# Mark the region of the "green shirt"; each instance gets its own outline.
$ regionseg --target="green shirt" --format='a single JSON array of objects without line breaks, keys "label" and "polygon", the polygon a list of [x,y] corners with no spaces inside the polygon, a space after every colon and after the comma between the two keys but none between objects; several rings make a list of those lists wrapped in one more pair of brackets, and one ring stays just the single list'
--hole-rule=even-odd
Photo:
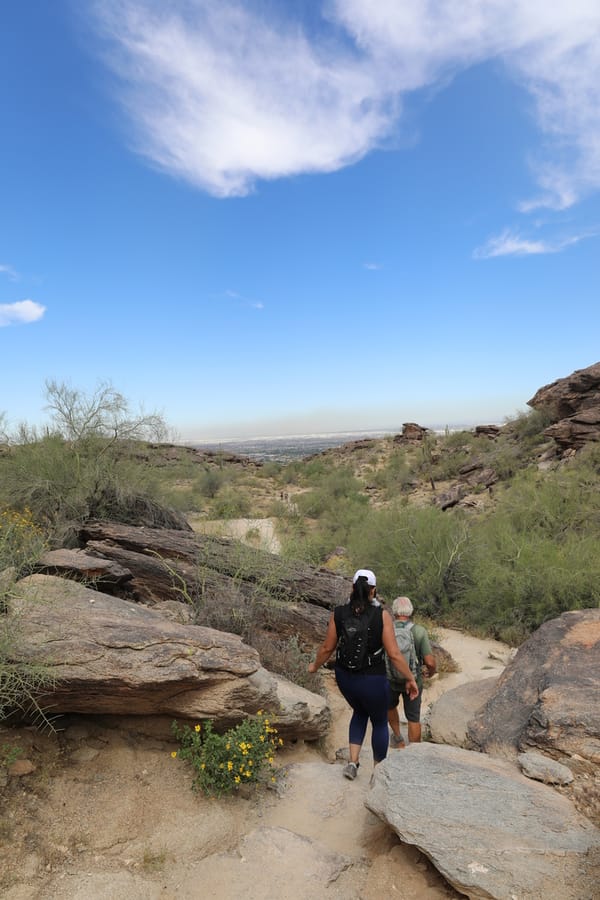
[{"label": "green shirt", "polygon": [[422,687],[423,677],[421,673],[421,668],[424,663],[424,657],[427,655],[433,655],[429,637],[426,629],[422,625],[414,624],[412,630],[417,658],[419,666],[419,672],[416,680],[420,691]]}]

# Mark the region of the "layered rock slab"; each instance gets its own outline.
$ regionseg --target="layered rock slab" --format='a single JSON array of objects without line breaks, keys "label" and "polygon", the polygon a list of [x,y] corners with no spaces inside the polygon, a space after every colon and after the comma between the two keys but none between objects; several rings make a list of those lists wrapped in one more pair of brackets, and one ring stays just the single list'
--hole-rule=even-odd
[{"label": "layered rock slab", "polygon": [[264,670],[257,651],[243,643],[239,636],[199,626],[182,625],[167,619],[154,610],[88,589],[76,583],[53,576],[33,575],[17,583],[18,596],[12,602],[15,631],[13,661],[45,665],[57,679],[54,688],[39,698],[40,705],[52,714],[68,712],[177,717],[196,720],[208,718],[227,728],[262,707],[273,715],[283,736],[313,740],[327,733],[331,715],[324,699]]},{"label": "layered rock slab", "polygon": [[477,900],[540,900],[594,900],[600,863],[600,832],[554,789],[528,779],[511,763],[459,748],[424,743],[411,746],[401,753],[393,753],[376,768],[372,788],[366,798],[367,807],[391,826],[404,842],[417,846],[456,889]]}]

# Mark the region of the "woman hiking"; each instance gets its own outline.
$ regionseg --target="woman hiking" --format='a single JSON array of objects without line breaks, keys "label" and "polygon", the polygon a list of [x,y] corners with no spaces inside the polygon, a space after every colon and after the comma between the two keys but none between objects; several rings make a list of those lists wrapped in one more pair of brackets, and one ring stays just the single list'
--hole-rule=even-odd
[{"label": "woman hiking", "polygon": [[386,674],[385,653],[389,657],[395,667],[406,676],[406,691],[411,698],[418,696],[418,687],[407,663],[396,642],[392,618],[376,598],[376,577],[370,569],[360,569],[354,574],[352,592],[348,602],[335,608],[329,620],[325,639],[317,651],[315,659],[308,667],[309,673],[316,673],[336,649],[335,677],[338,687],[353,711],[349,728],[349,761],[342,772],[349,780],[357,777],[359,765],[359,758],[369,719],[372,726],[371,741],[375,766],[386,757],[388,749],[388,716],[389,686]]}]

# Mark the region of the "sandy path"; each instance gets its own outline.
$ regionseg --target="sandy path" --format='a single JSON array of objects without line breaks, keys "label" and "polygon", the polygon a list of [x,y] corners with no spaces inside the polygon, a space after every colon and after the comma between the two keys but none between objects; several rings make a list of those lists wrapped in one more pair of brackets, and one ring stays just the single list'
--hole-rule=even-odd
[{"label": "sandy path", "polygon": [[[269,900],[274,896],[287,900],[314,900],[315,896],[340,900],[378,900],[383,896],[428,900],[459,896],[416,849],[405,845],[363,805],[371,771],[368,735],[359,776],[353,783],[343,779],[336,751],[346,746],[349,712],[329,672],[326,677],[334,724],[322,747],[300,744],[285,749],[278,758],[284,772],[279,792],[267,791],[249,800],[235,797],[219,801],[192,794],[188,766],[170,757],[171,743],[84,717],[75,717],[58,741],[24,729],[20,739],[37,766],[35,774],[8,782],[8,800],[0,816],[0,895],[7,900],[188,900],[210,896],[222,900]],[[437,679],[429,690],[438,694],[462,680],[490,676],[489,664],[498,672],[503,664],[489,659],[489,651],[507,653],[505,646],[444,630],[441,640],[461,665],[462,672]]]},{"label": "sandy path", "polygon": [[281,546],[275,532],[275,520],[268,518],[247,518],[220,520],[205,520],[198,516],[189,515],[188,520],[195,532],[223,537],[232,537],[250,545],[278,555],[281,551]]}]

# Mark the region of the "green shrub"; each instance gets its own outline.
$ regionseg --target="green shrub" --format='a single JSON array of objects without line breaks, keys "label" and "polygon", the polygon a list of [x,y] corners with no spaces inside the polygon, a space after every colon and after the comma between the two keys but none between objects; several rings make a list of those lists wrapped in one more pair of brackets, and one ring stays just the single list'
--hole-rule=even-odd
[{"label": "green shrub", "polygon": [[249,516],[251,512],[251,506],[250,497],[233,486],[229,485],[222,489],[214,500],[211,507],[211,512],[213,517],[219,519],[223,519],[244,518]]},{"label": "green shrub", "polygon": [[270,724],[270,719],[259,710],[255,718],[249,718],[223,734],[217,734],[213,729],[212,722],[207,720],[191,729],[187,724],[182,727],[173,722],[173,732],[180,744],[180,752],[174,751],[171,755],[190,762],[194,771],[193,789],[202,791],[208,795],[222,796],[236,790],[243,784],[254,784],[266,781],[267,777],[275,780],[272,770],[275,754],[283,742],[277,735],[277,729]]},{"label": "green shrub", "polygon": [[35,563],[46,548],[46,541],[42,531],[33,520],[31,510],[26,508],[21,512],[11,509],[4,509],[0,514],[0,572],[10,567],[14,568],[16,577],[22,576],[29,573]]}]

